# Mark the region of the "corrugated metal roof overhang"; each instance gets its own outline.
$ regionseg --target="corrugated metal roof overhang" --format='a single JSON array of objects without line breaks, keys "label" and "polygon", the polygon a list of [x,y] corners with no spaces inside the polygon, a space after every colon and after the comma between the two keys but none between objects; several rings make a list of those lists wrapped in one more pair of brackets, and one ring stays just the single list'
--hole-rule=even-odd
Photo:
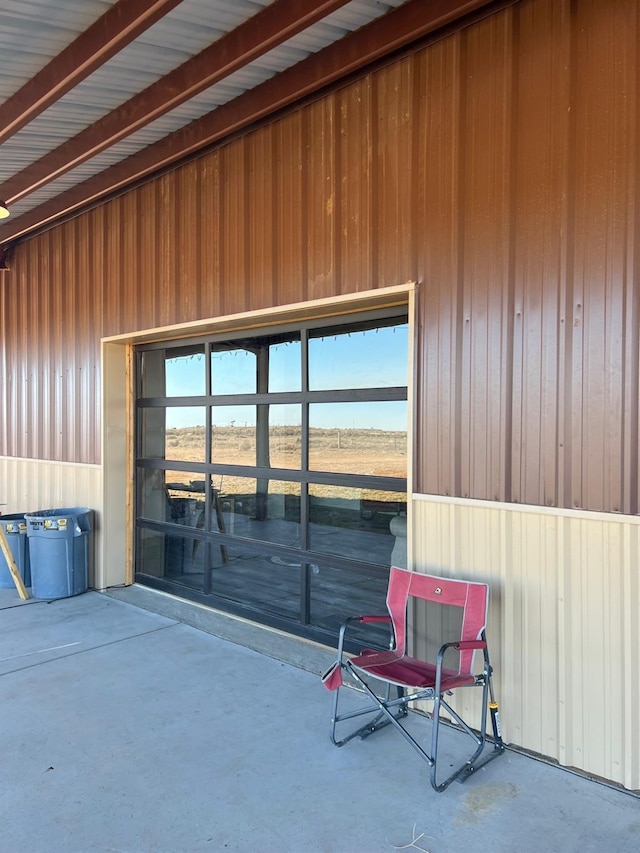
[{"label": "corrugated metal roof overhang", "polygon": [[5,0],[0,16],[0,145],[0,196],[11,208],[12,218],[0,222],[0,242],[7,244],[52,224],[149,177],[252,123],[408,43],[470,14],[486,13],[506,4],[480,0],[439,0],[426,4],[421,0],[296,0],[38,0]]}]

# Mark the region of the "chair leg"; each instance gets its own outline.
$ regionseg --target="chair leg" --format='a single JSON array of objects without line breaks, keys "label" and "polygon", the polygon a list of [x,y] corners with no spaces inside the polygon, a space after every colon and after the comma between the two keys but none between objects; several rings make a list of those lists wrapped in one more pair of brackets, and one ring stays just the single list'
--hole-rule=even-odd
[{"label": "chair leg", "polygon": [[[349,673],[363,692],[372,701],[364,708],[339,714],[339,702],[340,686],[335,690],[330,737],[335,746],[342,746],[357,736],[363,739],[390,724],[394,726],[403,737],[430,766],[430,782],[436,792],[442,792],[455,780],[463,782],[478,769],[504,752],[505,748],[501,736],[497,702],[494,697],[489,659],[485,652],[485,666],[483,675],[478,677],[478,685],[482,684],[482,706],[479,732],[475,732],[447,702],[442,695],[433,695],[432,691],[406,695],[402,688],[397,688],[397,698],[391,699],[393,687],[388,684],[385,697],[381,699],[348,663],[341,663],[343,670]],[[441,710],[443,706],[462,731],[474,741],[475,749],[471,756],[443,781],[439,782],[437,778],[439,741],[439,730],[441,723]],[[398,720],[408,715],[407,703],[414,700],[433,698],[431,750],[429,755]],[[338,723],[375,713],[374,718],[341,739],[336,738],[336,727]],[[493,735],[493,749],[483,755],[487,741],[486,728],[489,709],[490,710]]]},{"label": "chair leg", "polygon": [[[360,730],[359,738],[364,739],[375,732],[389,725],[392,721],[387,716],[384,711],[380,711],[374,719]],[[396,713],[392,715],[396,720],[407,716],[408,712],[404,698],[404,690],[400,686],[396,688]],[[385,706],[388,707],[392,703],[391,694],[393,689],[391,684],[387,684],[385,700]]]},{"label": "chair leg", "polygon": [[[362,690],[372,701],[366,708],[338,715],[338,698],[334,698],[334,711],[332,720],[331,739],[336,746],[341,746],[355,737],[365,738],[388,725],[392,724],[403,737],[430,766],[433,759],[398,721],[408,715],[407,703],[416,699],[433,698],[423,691],[417,694],[405,695],[403,688],[398,690],[398,698],[394,699],[390,698],[391,685],[387,686],[387,698],[380,699],[354,669],[349,667],[347,663],[344,667],[350,674]],[[335,739],[335,728],[337,723],[376,711],[380,713],[366,724],[340,740]]]},{"label": "chair leg", "polygon": [[[486,737],[484,733],[486,724],[486,687],[483,687],[483,695],[480,733],[476,734],[468,725],[451,707],[441,696],[436,698],[433,711],[432,746],[433,763],[431,767],[430,782],[436,792],[442,792],[455,780],[463,781],[480,766],[475,763],[482,753],[485,745]],[[476,749],[470,757],[442,782],[437,782],[438,739],[439,729],[441,723],[440,712],[441,706],[445,707],[448,712],[463,730],[476,744]]]},{"label": "chair leg", "polygon": [[[387,684],[385,699],[381,701],[352,670],[348,670],[358,683],[362,689],[372,700],[371,704],[354,711],[339,714],[339,694],[343,687],[338,687],[335,691],[331,721],[330,738],[333,744],[340,747],[356,737],[363,739],[388,725],[393,721],[407,716],[408,712],[403,688],[396,687],[397,699],[391,699],[391,694],[394,689],[393,685]],[[338,723],[377,712],[376,716],[365,724],[339,740],[336,736],[336,727]],[[395,709],[394,713],[387,710],[389,705]]]},{"label": "chair leg", "polygon": [[[481,715],[479,733],[474,732],[468,725],[450,706],[441,696],[436,697],[434,704],[431,752],[433,757],[430,778],[432,786],[436,792],[442,792],[455,780],[463,782],[478,769],[503,753],[505,749],[501,735],[498,711],[498,704],[495,700],[491,675],[492,671],[489,661],[488,654],[485,648],[485,664],[483,676],[483,685]],[[464,731],[477,744],[474,752],[464,763],[442,782],[437,782],[438,737],[440,721],[440,709],[443,704],[453,718]],[[491,719],[493,735],[493,749],[481,757],[487,743],[486,729],[487,719],[487,711],[491,708]]]}]

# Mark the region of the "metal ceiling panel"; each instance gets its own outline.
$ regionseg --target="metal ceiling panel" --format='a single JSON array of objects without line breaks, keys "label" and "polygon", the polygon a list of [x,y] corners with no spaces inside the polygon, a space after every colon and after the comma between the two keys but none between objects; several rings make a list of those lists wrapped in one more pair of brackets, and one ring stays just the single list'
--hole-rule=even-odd
[{"label": "metal ceiling panel", "polygon": [[0,10],[0,47],[2,59],[0,63],[0,99],[4,101],[18,90],[50,61],[115,4],[116,0],[38,0],[3,0]]}]

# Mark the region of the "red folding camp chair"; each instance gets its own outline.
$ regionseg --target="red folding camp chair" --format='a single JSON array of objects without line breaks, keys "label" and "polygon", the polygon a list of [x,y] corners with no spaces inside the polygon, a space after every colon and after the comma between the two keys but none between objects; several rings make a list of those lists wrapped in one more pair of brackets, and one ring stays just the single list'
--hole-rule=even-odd
[{"label": "red folding camp chair", "polygon": [[[430,781],[436,791],[441,792],[455,779],[463,781],[480,767],[504,752],[497,703],[493,695],[492,674],[485,632],[489,592],[487,584],[442,578],[392,567],[387,596],[388,615],[351,617],[340,629],[337,661],[323,676],[323,684],[335,693],[331,723],[331,740],[338,747],[357,736],[364,738],[389,724],[393,725],[430,766]],[[438,781],[438,740],[442,709],[474,743],[474,753],[442,781]],[[345,632],[352,622],[367,623],[390,622],[392,634],[390,651],[363,649],[357,656],[349,658],[344,655]],[[399,721],[408,714],[407,704],[416,700],[433,700],[431,746],[428,753]],[[479,725],[475,730],[443,698],[464,687],[482,687],[482,697]],[[426,623],[427,629],[422,643],[426,652],[419,657],[407,655],[407,609],[410,598],[416,602],[416,619]],[[363,708],[339,713],[338,703],[345,676],[365,693],[371,701]],[[361,727],[339,739],[336,735],[337,724],[372,712],[376,716]],[[485,752],[488,708],[490,712],[493,735],[493,747]],[[474,654],[481,649],[483,655],[482,672],[474,672]]]}]

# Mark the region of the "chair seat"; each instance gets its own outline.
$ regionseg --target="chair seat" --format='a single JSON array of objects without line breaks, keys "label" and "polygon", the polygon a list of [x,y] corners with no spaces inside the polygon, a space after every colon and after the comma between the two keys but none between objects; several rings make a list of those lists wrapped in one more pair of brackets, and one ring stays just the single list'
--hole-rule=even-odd
[{"label": "chair seat", "polygon": [[[393,684],[404,687],[426,689],[435,687],[436,677],[436,669],[435,665],[392,651],[378,652],[364,649],[358,656],[351,659],[350,663],[356,668],[365,672],[372,676]],[[475,677],[471,674],[463,673],[442,668],[441,692],[475,683]]]}]

